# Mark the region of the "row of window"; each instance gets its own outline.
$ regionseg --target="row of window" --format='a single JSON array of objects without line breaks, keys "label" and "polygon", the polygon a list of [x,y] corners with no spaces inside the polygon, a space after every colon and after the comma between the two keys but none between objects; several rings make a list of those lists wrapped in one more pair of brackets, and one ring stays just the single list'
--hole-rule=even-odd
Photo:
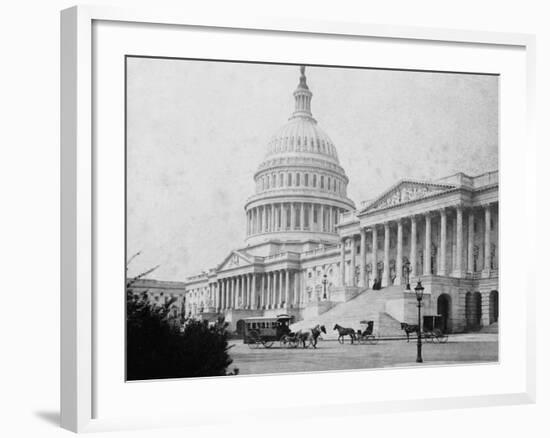
[{"label": "row of window", "polygon": [[286,136],[274,141],[271,146],[272,151],[276,152],[285,151],[293,152],[295,148],[297,152],[303,151],[306,152],[314,152],[334,154],[334,146],[327,141],[317,138],[302,136],[304,137]]},{"label": "row of window", "polygon": [[305,173],[298,173],[289,172],[261,176],[257,181],[257,190],[262,191],[276,188],[287,187],[311,187],[343,194],[343,186],[342,181],[334,177],[329,176]]}]

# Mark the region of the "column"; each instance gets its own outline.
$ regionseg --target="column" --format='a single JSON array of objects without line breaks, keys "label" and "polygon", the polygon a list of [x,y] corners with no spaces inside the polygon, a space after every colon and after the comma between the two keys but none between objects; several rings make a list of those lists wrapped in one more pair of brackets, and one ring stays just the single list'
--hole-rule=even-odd
[{"label": "column", "polygon": [[417,228],[416,217],[412,215],[411,219],[410,252],[410,265],[409,282],[412,283],[414,277],[417,277],[417,258],[416,260],[417,254]]},{"label": "column", "polygon": [[227,288],[226,279],[223,279],[222,282],[222,296],[221,294],[222,302],[222,308],[224,311],[227,307],[226,306],[227,302],[226,298]]},{"label": "column", "polygon": [[314,217],[314,204],[312,203],[310,204],[309,215],[309,229],[312,231],[314,231],[314,227],[313,223]]},{"label": "column", "polygon": [[484,266],[485,276],[489,275],[491,267],[490,265],[491,261],[491,244],[490,240],[491,230],[491,212],[490,205],[484,205],[485,218],[484,222],[485,224],[484,247]]},{"label": "column", "polygon": [[298,282],[299,276],[298,271],[293,271],[292,277],[293,279],[293,307],[298,307],[299,301],[299,295]]},{"label": "column", "polygon": [[268,231],[268,215],[267,206],[263,206],[263,214],[264,224],[263,231],[264,233]]},{"label": "column", "polygon": [[350,238],[351,257],[350,266],[350,285],[352,286],[356,286],[355,268],[356,264],[356,254],[355,235]]},{"label": "column", "polygon": [[424,275],[431,275],[431,214],[428,212],[425,216],[425,236],[424,259]]},{"label": "column", "polygon": [[285,271],[285,297],[284,301],[285,303],[285,307],[289,307],[290,303],[290,274],[288,269],[286,270]]},{"label": "column", "polygon": [[345,239],[341,239],[341,248],[340,267],[340,286],[345,286]]},{"label": "column", "polygon": [[283,228],[286,230],[288,226],[288,221],[287,223],[289,208],[289,204],[284,204],[284,213]]},{"label": "column", "polygon": [[291,203],[290,206],[291,211],[290,212],[290,228],[291,230],[295,230],[296,228],[296,207],[294,203]]},{"label": "column", "polygon": [[225,298],[225,295],[227,291],[226,287],[225,277],[222,281],[222,296],[221,294],[222,301],[221,306],[222,310],[225,310],[227,301]]},{"label": "column", "polygon": [[251,301],[250,299],[251,305],[250,309],[255,309],[257,308],[256,299],[256,274],[252,274],[251,295]]},{"label": "column", "polygon": [[273,298],[277,300],[276,302],[275,300],[275,307],[282,308],[283,294],[283,270],[279,270],[279,282],[276,296]]},{"label": "column", "polygon": [[271,308],[271,298],[270,294],[271,286],[271,273],[267,273],[267,280],[266,299],[266,309]]},{"label": "column", "polygon": [[232,279],[231,290],[231,301],[230,301],[232,309],[236,309],[237,305],[237,296],[236,292],[237,286],[237,282],[236,277],[233,277]]},{"label": "column", "polygon": [[328,232],[333,232],[333,219],[332,212],[333,210],[331,206],[329,206],[328,209]]},{"label": "column", "polygon": [[447,237],[447,218],[446,211],[444,208],[440,210],[440,249],[439,247],[440,256],[439,275],[446,275],[446,259]]},{"label": "column", "polygon": [[456,206],[456,246],[455,269],[455,277],[461,277],[463,268],[462,269],[463,241],[463,210],[462,206]]},{"label": "column", "polygon": [[467,271],[473,274],[474,270],[474,223],[475,217],[473,208],[471,208],[469,212],[468,219],[468,227],[467,258]]},{"label": "column", "polygon": [[378,280],[378,271],[377,267],[378,261],[377,257],[378,247],[378,239],[377,228],[375,224],[372,229],[372,252],[373,250],[372,259],[372,276],[373,280]]},{"label": "column", "polygon": [[304,203],[300,203],[300,227],[303,231],[305,228],[305,218]]},{"label": "column", "polygon": [[260,300],[260,308],[262,308],[263,309],[266,304],[265,295],[265,291],[266,275],[264,272],[261,277],[261,281]]},{"label": "column", "polygon": [[401,219],[398,219],[397,224],[397,244],[396,267],[396,273],[395,284],[400,285],[402,284],[403,258],[403,224]]},{"label": "column", "polygon": [[320,231],[323,232],[325,231],[325,212],[324,205],[321,204],[320,209]]},{"label": "column", "polygon": [[384,224],[384,266],[383,273],[382,286],[388,286],[391,284],[390,275],[389,257],[390,243],[390,230],[389,221]]},{"label": "column", "polygon": [[360,266],[359,287],[366,287],[365,280],[366,253],[366,231],[363,227],[360,230]]},{"label": "column", "polygon": [[241,290],[242,296],[242,308],[244,309],[248,308],[249,301],[248,298],[248,291],[249,287],[248,282],[248,274],[244,274],[242,278],[242,292]]}]

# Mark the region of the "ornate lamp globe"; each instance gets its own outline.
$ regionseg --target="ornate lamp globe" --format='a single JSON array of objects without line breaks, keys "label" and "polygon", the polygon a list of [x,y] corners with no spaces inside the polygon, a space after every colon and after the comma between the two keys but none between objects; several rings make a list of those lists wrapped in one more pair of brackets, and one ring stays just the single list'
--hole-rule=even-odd
[{"label": "ornate lamp globe", "polygon": [[414,289],[415,291],[416,297],[418,301],[421,301],[423,297],[424,288],[422,285],[420,280],[418,280],[417,284]]}]

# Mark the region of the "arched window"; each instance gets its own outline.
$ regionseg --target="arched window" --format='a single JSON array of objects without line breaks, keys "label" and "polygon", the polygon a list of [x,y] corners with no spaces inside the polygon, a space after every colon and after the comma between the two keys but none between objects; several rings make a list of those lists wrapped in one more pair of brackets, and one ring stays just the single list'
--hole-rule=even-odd
[{"label": "arched window", "polygon": [[333,180],[333,191],[336,192],[336,180]]},{"label": "arched window", "polygon": [[324,177],[325,176],[321,175],[320,180],[320,185],[321,189],[324,189]]},{"label": "arched window", "polygon": [[298,172],[296,175],[296,186],[300,186],[300,175]]},{"label": "arched window", "polygon": [[309,175],[306,173],[304,176],[304,184],[307,188],[308,186],[308,180]]},{"label": "arched window", "polygon": [[327,188],[330,192],[331,183],[331,181],[330,177],[327,177]]},{"label": "arched window", "polygon": [[317,177],[314,173],[313,177],[313,181],[312,186],[315,187],[317,186]]},{"label": "arched window", "polygon": [[288,173],[287,176],[287,186],[291,186],[292,184],[292,177],[291,173]]},{"label": "arched window", "polygon": [[281,173],[279,176],[280,176],[279,181],[280,179],[279,186],[282,187],[283,187],[284,183],[284,174]]},{"label": "arched window", "polygon": [[270,178],[267,176],[266,175],[265,181],[266,183],[265,188],[268,189],[270,188]]},{"label": "arched window", "polygon": [[275,188],[276,186],[276,176],[274,173],[272,176],[272,187]]}]

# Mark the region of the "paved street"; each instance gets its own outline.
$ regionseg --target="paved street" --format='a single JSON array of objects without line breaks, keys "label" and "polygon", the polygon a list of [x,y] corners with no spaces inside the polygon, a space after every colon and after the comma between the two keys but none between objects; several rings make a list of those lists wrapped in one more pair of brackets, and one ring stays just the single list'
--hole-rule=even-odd
[{"label": "paved street", "polygon": [[[347,343],[342,345],[335,341],[320,341],[317,349],[282,349],[276,342],[271,349],[260,348],[256,349],[251,349],[240,340],[230,342],[235,345],[230,351],[234,361],[230,368],[238,368],[241,374],[254,374],[355,369],[374,368],[393,366],[416,366],[416,340],[411,340],[410,344],[402,340],[392,340],[382,341],[376,345],[351,345]],[[423,348],[424,365],[482,362],[498,361],[498,348],[497,335],[469,334],[451,336],[446,344],[438,344],[424,343]]]}]

